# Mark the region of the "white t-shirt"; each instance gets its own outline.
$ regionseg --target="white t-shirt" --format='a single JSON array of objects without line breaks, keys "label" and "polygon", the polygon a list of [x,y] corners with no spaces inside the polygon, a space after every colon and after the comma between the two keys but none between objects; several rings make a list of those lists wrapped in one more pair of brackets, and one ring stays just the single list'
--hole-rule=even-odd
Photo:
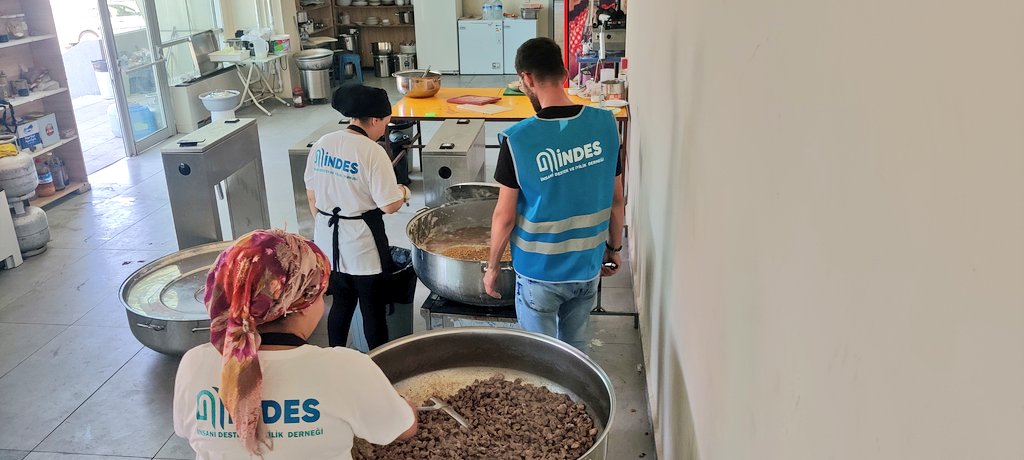
[{"label": "white t-shirt", "polygon": [[[313,146],[308,157],[304,178],[306,189],[313,191],[318,209],[331,214],[334,207],[339,207],[341,216],[354,217],[402,199],[403,193],[399,186],[389,157],[381,146],[363,135],[346,129],[324,135]],[[380,257],[376,249],[370,230],[362,220],[339,220],[339,271],[352,275],[372,275],[381,273]],[[332,258],[333,228],[327,225],[330,217],[317,213],[314,220],[314,241],[328,256]]]},{"label": "white t-shirt", "polygon": [[[274,450],[264,451],[266,460],[281,459],[350,459],[354,435],[376,444],[389,444],[413,424],[413,415],[409,406],[397,393],[382,371],[364,354],[343,347],[327,348],[305,345],[289,350],[259,351],[263,380],[263,414],[265,426],[260,428],[271,436]],[[187,352],[180,362],[175,383],[173,415],[175,434],[188,440],[200,460],[250,459],[250,455],[236,435],[235,427],[217,394],[220,383],[222,357],[212,344],[203,344]]]}]

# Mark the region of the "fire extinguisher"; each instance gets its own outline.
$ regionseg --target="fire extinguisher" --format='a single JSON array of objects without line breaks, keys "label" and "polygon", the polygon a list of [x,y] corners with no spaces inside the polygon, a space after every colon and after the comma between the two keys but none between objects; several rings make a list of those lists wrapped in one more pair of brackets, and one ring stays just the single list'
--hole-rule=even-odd
[{"label": "fire extinguisher", "polygon": [[297,86],[293,88],[293,95],[292,93],[293,101],[293,106],[296,108],[300,108],[304,107],[304,92],[301,86]]}]

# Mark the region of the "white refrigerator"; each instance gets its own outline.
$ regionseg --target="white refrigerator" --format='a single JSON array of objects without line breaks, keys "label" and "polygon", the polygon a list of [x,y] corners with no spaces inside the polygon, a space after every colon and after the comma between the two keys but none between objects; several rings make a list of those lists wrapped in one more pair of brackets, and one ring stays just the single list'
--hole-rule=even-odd
[{"label": "white refrigerator", "polygon": [[527,40],[538,37],[538,21],[535,19],[505,19],[503,27],[503,41],[504,59],[503,66],[505,74],[515,74],[515,58],[517,50]]},{"label": "white refrigerator", "polygon": [[416,23],[415,31],[416,39],[417,64],[420,69],[425,69],[429,66],[431,70],[449,74],[459,73],[459,39],[457,27],[458,18],[462,16],[463,4],[462,0],[419,0],[414,5],[414,15]]},{"label": "white refrigerator", "polygon": [[503,74],[504,55],[503,40],[503,20],[486,20],[464,19],[458,21],[459,55],[459,68],[461,74]]}]

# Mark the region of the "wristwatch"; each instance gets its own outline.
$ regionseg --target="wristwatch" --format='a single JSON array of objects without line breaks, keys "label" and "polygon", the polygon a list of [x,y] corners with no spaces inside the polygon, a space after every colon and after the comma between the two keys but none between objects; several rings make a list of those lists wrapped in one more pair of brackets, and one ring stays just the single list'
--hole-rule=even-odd
[{"label": "wristwatch", "polygon": [[621,251],[623,247],[621,245],[617,248],[612,247],[608,242],[605,243],[606,249],[607,251],[614,252],[616,253]]}]

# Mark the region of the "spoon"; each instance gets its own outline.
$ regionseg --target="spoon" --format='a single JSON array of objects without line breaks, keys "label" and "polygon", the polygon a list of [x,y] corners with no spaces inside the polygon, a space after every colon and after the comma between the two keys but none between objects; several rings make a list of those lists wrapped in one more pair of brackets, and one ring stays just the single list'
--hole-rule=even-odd
[{"label": "spoon", "polygon": [[424,72],[422,76],[424,78],[428,76],[430,71],[431,66],[429,64],[427,68]]},{"label": "spoon", "polygon": [[459,414],[449,405],[437,397],[431,397],[430,400],[435,404],[431,406],[423,406],[418,408],[419,411],[426,411],[441,410],[451,417],[464,427],[469,428],[469,425],[465,418]]}]

